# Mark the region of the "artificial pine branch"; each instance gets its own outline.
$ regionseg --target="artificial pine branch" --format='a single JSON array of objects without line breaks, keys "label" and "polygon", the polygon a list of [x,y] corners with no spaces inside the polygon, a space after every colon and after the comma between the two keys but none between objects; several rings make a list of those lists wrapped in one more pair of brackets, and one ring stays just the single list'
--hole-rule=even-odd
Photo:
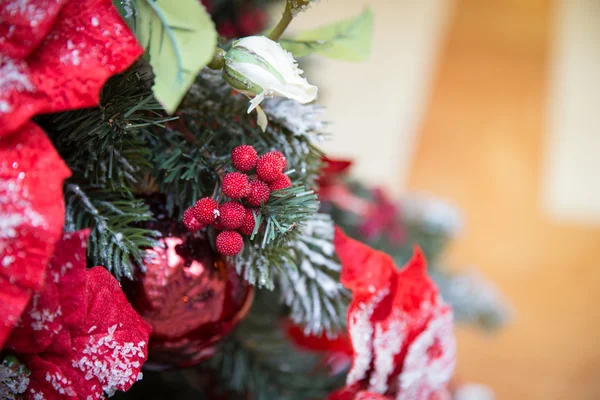
[{"label": "artificial pine branch", "polygon": [[282,268],[276,271],[279,292],[281,299],[289,308],[289,315],[296,324],[304,326],[304,334],[319,335],[324,332],[330,336],[334,336],[345,328],[347,311],[350,298],[349,293],[340,283],[340,277],[341,267],[337,259],[333,243],[334,227],[331,218],[325,214],[316,214],[301,230],[301,234],[289,244],[289,251],[292,255],[296,268]]},{"label": "artificial pine branch", "polygon": [[262,291],[258,294],[251,312],[230,337],[221,346],[219,350],[208,362],[220,377],[220,381],[227,385],[228,389],[243,393],[250,393],[253,400],[265,400],[278,399],[282,400],[319,399],[326,398],[331,391],[343,385],[344,373],[332,374],[326,366],[321,354],[299,350],[289,339],[281,324],[281,309],[275,305],[274,293]]},{"label": "artificial pine branch", "polygon": [[161,106],[154,98],[144,72],[144,64],[140,62],[123,74],[111,78],[102,89],[99,106],[90,108],[61,113],[41,118],[40,122],[48,133],[57,149],[74,174],[65,185],[66,218],[65,229],[70,230],[92,228],[88,241],[88,255],[91,265],[103,265],[119,279],[123,277],[133,279],[135,267],[143,268],[146,249],[155,245],[158,232],[139,227],[139,223],[153,219],[144,201],[135,198],[135,193],[146,184],[145,179],[149,172],[153,155],[151,126],[156,134],[165,127],[164,123],[177,117],[163,117]]},{"label": "artificial pine branch", "polygon": [[66,219],[65,230],[70,231],[88,228],[92,228],[88,241],[88,257],[93,265],[101,265],[105,267],[119,279],[123,277],[133,280],[135,267],[140,267],[143,271],[146,254],[145,249],[159,245],[155,238],[161,236],[159,232],[142,228],[137,224],[153,219],[148,207],[142,200],[136,199],[129,193],[106,190],[80,185],[73,183],[68,183],[65,187]]},{"label": "artificial pine branch", "polygon": [[151,165],[152,152],[147,143],[151,135],[149,127],[164,129],[164,123],[177,117],[163,117],[161,106],[152,95],[150,84],[140,71],[143,65],[139,64],[124,74],[114,77],[106,83],[100,95],[100,103],[98,107],[83,109],[56,114],[42,120],[56,147],[75,175],[79,175],[90,183],[104,188],[132,193],[135,187],[140,184]]},{"label": "artificial pine branch", "polygon": [[[212,195],[218,179],[219,171],[231,170],[230,153],[234,147],[243,144],[251,144],[260,154],[273,150],[281,151],[286,157],[289,167],[295,170],[290,176],[294,182],[299,182],[309,190],[313,189],[321,166],[321,153],[317,146],[326,136],[321,132],[325,124],[318,119],[322,107],[314,105],[301,105],[294,101],[274,99],[264,102],[265,113],[272,119],[265,133],[256,124],[256,115],[247,115],[248,99],[242,95],[234,94],[218,72],[205,69],[199,75],[177,113],[180,120],[157,133],[152,141],[154,174],[161,191],[169,197],[170,210],[184,210],[192,205],[199,197]],[[280,110],[290,115],[285,117]],[[299,121],[299,126],[294,125]]]}]

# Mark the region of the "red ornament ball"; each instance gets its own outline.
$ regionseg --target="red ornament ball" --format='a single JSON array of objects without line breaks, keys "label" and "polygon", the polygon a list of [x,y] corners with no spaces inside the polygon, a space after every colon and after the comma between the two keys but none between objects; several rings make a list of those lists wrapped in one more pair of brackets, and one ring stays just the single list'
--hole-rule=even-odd
[{"label": "red ornament ball", "polygon": [[183,214],[182,221],[186,228],[191,232],[195,232],[203,228],[203,226],[194,216],[193,206],[189,208],[188,209],[187,208]]},{"label": "red ornament ball", "polygon": [[130,301],[142,318],[153,327],[149,343],[149,357],[143,368],[150,370],[162,370],[170,368],[182,368],[194,365],[210,357],[216,350],[218,342],[228,334],[247,313],[253,301],[253,289],[236,273],[234,268],[220,255],[213,250],[207,241],[189,234],[180,222],[168,217],[164,196],[150,196],[148,202],[157,220],[146,223],[145,227],[161,232],[160,244],[149,250],[144,273],[140,272],[136,280],[124,284]]},{"label": "red ornament ball", "polygon": [[204,197],[197,201],[193,208],[193,214],[196,219],[199,222],[203,224],[210,224],[214,223],[218,215],[218,203],[213,199],[209,197]]},{"label": "red ornament ball", "polygon": [[242,236],[238,232],[230,230],[226,230],[219,233],[216,238],[216,248],[218,252],[225,256],[233,256],[237,254],[242,250],[244,245]]},{"label": "red ornament ball", "polygon": [[269,152],[259,157],[257,161],[256,170],[259,179],[265,182],[271,182],[277,179],[282,173],[284,169],[284,162],[280,156],[274,152]]},{"label": "red ornament ball", "polygon": [[239,199],[244,197],[249,194],[250,188],[247,175],[239,172],[230,172],[224,176],[222,183],[222,190],[225,195],[233,199]]},{"label": "red ornament ball", "polygon": [[244,172],[250,171],[254,169],[257,163],[258,155],[256,151],[252,146],[248,145],[241,145],[234,148],[231,153],[231,157],[232,165],[238,170]]},{"label": "red ornament ball", "polygon": [[274,191],[288,188],[292,186],[292,182],[289,176],[282,174],[274,181],[268,184],[271,191]]},{"label": "red ornament ball", "polygon": [[222,227],[226,229],[237,229],[243,224],[245,216],[245,209],[243,205],[237,202],[229,201],[231,202],[226,202],[219,205],[219,222]]},{"label": "red ornament ball", "polygon": [[255,225],[255,221],[254,214],[258,213],[258,209],[246,209],[245,214],[244,221],[242,225],[238,230],[241,234],[248,236],[249,236],[253,233]]},{"label": "red ornament ball", "polygon": [[270,194],[270,190],[268,185],[264,182],[260,180],[254,180],[250,181],[250,191],[246,199],[249,204],[255,207],[267,202],[269,198]]}]

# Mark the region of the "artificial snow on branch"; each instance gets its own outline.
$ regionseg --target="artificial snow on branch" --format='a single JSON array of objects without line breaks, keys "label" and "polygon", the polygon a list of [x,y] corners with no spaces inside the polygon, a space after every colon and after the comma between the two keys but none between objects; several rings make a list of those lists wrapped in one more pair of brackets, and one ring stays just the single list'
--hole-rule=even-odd
[{"label": "artificial snow on branch", "polygon": [[276,271],[278,290],[282,300],[290,309],[289,314],[294,322],[304,327],[304,334],[319,335],[324,331],[329,335],[333,336],[345,328],[347,308],[349,301],[349,294],[339,281],[339,276],[341,268],[336,256],[333,244],[334,226],[330,217],[325,214],[316,214],[301,230],[300,236],[290,243],[289,250],[293,255],[294,265],[287,264]]},{"label": "artificial snow on branch", "polygon": [[146,249],[157,245],[156,238],[160,236],[159,232],[142,228],[136,225],[144,221],[152,220],[152,215],[143,200],[135,199],[126,193],[94,189],[90,187],[84,187],[74,183],[66,184],[65,191],[66,214],[65,231],[72,231],[87,228],[91,228],[88,246],[88,255],[93,265],[102,265],[119,279],[123,277],[133,280],[136,267],[143,268],[143,262],[146,255]]}]

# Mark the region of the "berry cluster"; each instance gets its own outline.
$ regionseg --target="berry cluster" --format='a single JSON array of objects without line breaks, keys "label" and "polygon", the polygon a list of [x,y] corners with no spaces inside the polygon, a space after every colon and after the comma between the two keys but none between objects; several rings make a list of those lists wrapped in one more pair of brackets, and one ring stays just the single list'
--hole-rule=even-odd
[{"label": "berry cluster", "polygon": [[[243,249],[243,239],[241,234],[248,236],[254,232],[256,208],[267,202],[272,191],[284,189],[291,187],[292,183],[289,177],[283,173],[287,166],[286,157],[279,151],[272,151],[264,154],[259,157],[255,149],[249,145],[242,145],[234,148],[231,153],[231,161],[234,168],[240,172],[229,172],[222,178],[222,193],[232,200],[218,204],[216,200],[209,197],[199,199],[194,206],[186,210],[183,215],[183,223],[189,231],[195,232],[210,224],[221,231],[216,238],[216,248],[222,255],[231,256],[238,254]],[[255,170],[256,174],[251,173]]]}]

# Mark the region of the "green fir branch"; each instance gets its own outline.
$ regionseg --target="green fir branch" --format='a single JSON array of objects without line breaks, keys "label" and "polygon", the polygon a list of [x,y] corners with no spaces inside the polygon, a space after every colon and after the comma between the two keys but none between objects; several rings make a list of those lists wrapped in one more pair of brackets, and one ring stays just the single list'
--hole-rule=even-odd
[{"label": "green fir branch", "polygon": [[325,214],[316,214],[302,229],[297,238],[289,243],[289,251],[295,268],[282,268],[276,271],[277,286],[281,301],[289,307],[289,316],[295,323],[304,327],[305,334],[319,335],[324,332],[332,337],[345,330],[347,310],[350,299],[350,295],[340,282],[341,266],[337,258],[333,244],[334,226],[330,217]]},{"label": "green fir branch", "polygon": [[300,350],[290,340],[281,324],[281,311],[272,292],[259,291],[250,314],[224,343],[209,362],[228,389],[243,393],[251,393],[253,400],[276,400],[324,399],[334,390],[343,385],[345,373],[333,374],[328,370],[321,353]]},{"label": "green fir branch", "polygon": [[148,82],[141,77],[138,66],[127,73],[114,77],[104,86],[100,96],[100,103],[98,107],[78,110],[56,114],[42,121],[59,152],[74,173],[80,175],[92,184],[114,190],[132,192],[134,187],[140,183],[151,166],[152,151],[147,144],[151,133],[149,128],[164,129],[164,123],[177,117],[164,117],[160,106],[151,93]]},{"label": "green fir branch", "polygon": [[69,231],[88,228],[92,228],[88,241],[88,257],[93,265],[102,265],[119,279],[123,277],[133,279],[136,266],[144,271],[144,262],[146,255],[146,249],[158,245],[156,238],[160,236],[160,232],[146,229],[139,227],[140,222],[152,220],[152,215],[147,205],[141,200],[136,199],[126,192],[117,192],[81,186],[74,183],[68,183],[65,188],[66,216],[65,230]]}]

